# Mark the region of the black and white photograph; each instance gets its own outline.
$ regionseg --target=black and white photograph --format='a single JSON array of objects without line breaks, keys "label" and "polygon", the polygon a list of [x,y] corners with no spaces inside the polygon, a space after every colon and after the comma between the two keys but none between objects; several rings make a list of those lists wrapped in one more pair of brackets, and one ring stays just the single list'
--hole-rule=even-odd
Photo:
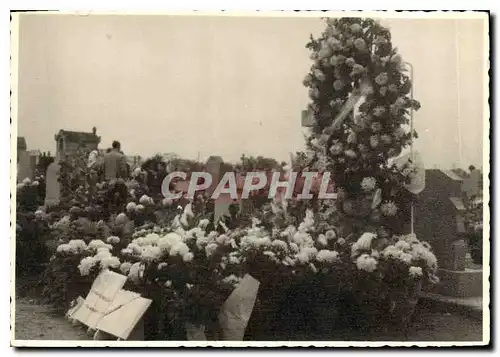
[{"label": "black and white photograph", "polygon": [[11,282],[11,345],[15,347],[214,347],[485,346],[490,344],[490,77],[490,13],[477,11],[447,12],[304,12],[120,13],[37,11],[11,11]]}]

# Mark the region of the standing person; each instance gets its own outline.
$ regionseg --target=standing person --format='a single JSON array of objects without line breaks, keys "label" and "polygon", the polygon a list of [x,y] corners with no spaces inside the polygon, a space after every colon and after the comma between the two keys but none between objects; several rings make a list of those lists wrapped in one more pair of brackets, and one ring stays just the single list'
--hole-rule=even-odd
[{"label": "standing person", "polygon": [[105,179],[108,180],[124,177],[126,176],[127,167],[126,166],[126,160],[120,149],[121,149],[121,144],[117,141],[112,142],[112,148],[110,152],[106,153],[104,157],[104,163]]},{"label": "standing person", "polygon": [[88,191],[89,201],[91,198],[96,190],[96,186],[98,179],[98,173],[97,169],[99,157],[99,153],[98,150],[94,150],[89,154],[87,166],[88,174],[87,180],[88,186]]}]

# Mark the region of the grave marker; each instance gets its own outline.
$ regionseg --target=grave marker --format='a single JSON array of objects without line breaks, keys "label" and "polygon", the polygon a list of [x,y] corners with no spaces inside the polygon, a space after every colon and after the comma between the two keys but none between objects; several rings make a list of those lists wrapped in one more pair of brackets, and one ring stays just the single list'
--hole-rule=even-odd
[{"label": "grave marker", "polygon": [[46,186],[45,205],[48,206],[53,205],[58,203],[60,199],[61,190],[61,186],[59,180],[60,167],[57,162],[53,162],[47,167],[46,176]]},{"label": "grave marker", "polygon": [[442,281],[437,288],[438,292],[444,295],[461,297],[482,296],[482,270],[465,270],[466,245],[464,239],[465,228],[463,216],[465,208],[461,199],[462,195],[462,178],[451,171],[433,169],[425,171],[425,189],[418,195],[415,205],[415,232],[420,240],[427,241],[431,244],[438,261],[439,270],[438,275]]}]

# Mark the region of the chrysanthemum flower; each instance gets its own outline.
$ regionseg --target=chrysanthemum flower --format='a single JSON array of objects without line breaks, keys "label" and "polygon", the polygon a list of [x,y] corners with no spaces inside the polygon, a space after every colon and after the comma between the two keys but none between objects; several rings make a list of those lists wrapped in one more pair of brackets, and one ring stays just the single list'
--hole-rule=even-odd
[{"label": "chrysanthemum flower", "polygon": [[362,255],[358,257],[356,261],[356,265],[359,270],[362,270],[368,272],[373,272],[377,268],[377,264],[378,264],[376,259],[367,254],[362,254]]},{"label": "chrysanthemum flower", "polygon": [[384,203],[383,203],[380,208],[383,215],[384,214],[386,216],[395,216],[397,212],[398,209],[395,203],[391,201],[388,202]]},{"label": "chrysanthemum flower", "polygon": [[409,269],[409,275],[414,278],[417,278],[422,276],[423,274],[422,269],[421,267],[411,266]]},{"label": "chrysanthemum flower", "polygon": [[136,209],[136,204],[133,202],[129,202],[126,207],[127,212],[129,212],[130,213],[135,211]]},{"label": "chrysanthemum flower", "polygon": [[374,190],[376,186],[376,179],[373,177],[365,177],[361,182],[361,188],[366,192]]},{"label": "chrysanthemum flower", "polygon": [[339,259],[339,253],[335,251],[327,250],[320,250],[316,256],[316,260],[319,262],[333,263]]},{"label": "chrysanthemum flower", "polygon": [[120,270],[122,274],[127,275],[129,272],[132,265],[132,263],[128,262],[123,262],[120,266]]},{"label": "chrysanthemum flower", "polygon": [[97,264],[98,260],[93,257],[86,257],[82,259],[78,267],[79,270],[81,275],[84,276],[88,275],[89,274],[91,269]]},{"label": "chrysanthemum flower", "polygon": [[120,238],[116,236],[111,236],[106,239],[106,241],[107,243],[112,244],[118,244],[120,242]]}]

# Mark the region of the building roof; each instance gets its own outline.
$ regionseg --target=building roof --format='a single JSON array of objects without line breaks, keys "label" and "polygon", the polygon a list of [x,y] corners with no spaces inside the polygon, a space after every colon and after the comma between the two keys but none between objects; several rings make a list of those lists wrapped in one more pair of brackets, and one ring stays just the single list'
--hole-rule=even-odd
[{"label": "building roof", "polygon": [[17,137],[17,150],[25,150],[27,149],[27,145],[26,140],[24,137]]},{"label": "building roof", "polygon": [[90,132],[80,132],[74,131],[60,130],[58,134],[56,136],[56,140],[58,140],[60,136],[61,137],[65,137],[65,139],[71,142],[79,143],[80,142],[100,142],[100,137],[95,134],[96,133]]}]

